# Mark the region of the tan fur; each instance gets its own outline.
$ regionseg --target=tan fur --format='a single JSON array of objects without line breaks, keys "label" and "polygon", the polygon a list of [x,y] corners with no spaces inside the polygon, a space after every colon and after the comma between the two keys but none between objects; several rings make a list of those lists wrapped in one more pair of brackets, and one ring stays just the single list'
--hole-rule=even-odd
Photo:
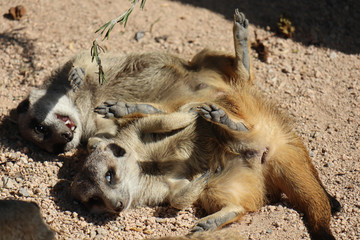
[{"label": "tan fur", "polygon": [[[90,62],[89,56],[79,55],[63,68],[54,81],[43,92],[30,94],[27,108],[21,105],[19,122],[20,132],[49,151],[55,151],[54,146],[61,141],[55,137],[50,144],[42,139],[36,141],[28,127],[32,118],[42,116],[40,120],[47,119],[49,112],[55,112],[49,103],[65,104],[67,97],[75,107],[64,107],[80,119],[78,124],[79,136],[85,140],[97,133],[97,137],[93,137],[89,143],[92,152],[89,156],[82,171],[77,176],[72,187],[73,194],[81,201],[90,206],[100,208],[95,210],[119,211],[135,205],[152,205],[168,201],[172,205],[180,208],[198,199],[210,215],[196,225],[207,224],[210,229],[213,225],[220,226],[236,220],[248,211],[256,211],[262,204],[266,193],[272,194],[276,199],[282,191],[288,196],[291,203],[305,214],[312,239],[333,239],[329,226],[331,211],[330,204],[339,204],[324,189],[316,171],[300,138],[296,136],[288,122],[287,117],[280,112],[251,86],[249,79],[252,73],[244,70],[243,62],[244,45],[238,41],[238,24],[234,21],[235,57],[207,50],[196,55],[190,63],[170,55],[157,53],[128,55],[124,57],[104,56],[103,63],[108,82],[101,87],[97,87],[96,64]],[[165,116],[156,115],[136,121],[134,125],[124,126],[122,120],[116,120],[120,130],[116,132],[117,127],[109,120],[93,114],[92,108],[106,100],[120,100],[128,102],[145,102],[154,103],[165,112],[179,111]],[[234,132],[214,122],[208,123],[202,118],[195,119],[183,106],[193,102],[195,107],[202,102],[216,104],[223,108],[233,121],[243,123],[250,131]],[[85,68],[86,76],[82,85],[75,94],[65,82],[72,66]],[[205,186],[204,178],[198,177],[209,169],[214,173]],[[110,188],[109,183],[105,181],[107,174],[115,177],[116,188]],[[62,129],[49,120],[50,130]],[[76,146],[77,142],[64,146],[65,150]],[[249,157],[247,151],[255,153]],[[50,105],[48,109],[44,111],[46,104]]]},{"label": "tan fur", "polygon": [[[248,54],[244,57],[243,53],[247,43],[247,29],[234,21],[235,58],[231,55],[209,50],[204,50],[195,55],[190,62],[166,53],[140,53],[124,55],[118,55],[105,53],[101,55],[102,63],[106,78],[106,82],[100,86],[98,82],[98,67],[95,61],[91,62],[91,57],[88,51],[79,54],[65,64],[52,76],[48,80],[41,89],[33,89],[27,98],[18,105],[18,124],[20,133],[23,137],[50,152],[63,152],[77,147],[81,141],[85,141],[101,128],[106,134],[115,130],[103,128],[110,121],[98,117],[93,112],[94,107],[102,103],[106,100],[119,100],[127,102],[148,102],[157,103],[167,106],[167,102],[181,96],[182,101],[186,102],[193,97],[217,98],[215,97],[238,81],[251,81],[251,74],[240,63],[245,59],[249,59]],[[85,74],[82,78],[80,87],[74,92],[76,85],[72,87],[68,79],[76,69],[83,69]],[[71,120],[76,129],[69,129],[60,116]],[[237,37],[239,31],[244,32],[242,42]],[[168,108],[173,109],[173,105]]]},{"label": "tan fur", "polygon": [[[168,200],[172,206],[179,208],[185,207],[197,199],[210,215],[198,221],[197,225],[217,222],[217,228],[237,220],[248,211],[255,211],[263,205],[266,193],[277,199],[282,191],[294,206],[305,214],[312,239],[334,239],[329,228],[332,208],[330,204],[338,204],[338,202],[326,192],[301,140],[293,131],[287,117],[253,87],[247,84],[241,84],[237,87],[225,92],[223,97],[216,99],[214,103],[224,108],[225,112],[236,122],[242,122],[250,131],[233,131],[219,123],[213,121],[209,123],[202,118],[195,119],[194,113],[187,111],[200,103],[190,103],[180,108],[178,112],[165,115],[157,114],[140,119],[130,126],[123,128],[111,139],[92,138],[96,150],[91,153],[83,169],[78,175],[73,184],[73,194],[85,204],[93,195],[87,189],[92,189],[100,199],[108,197],[108,190],[98,185],[81,186],[89,180],[89,171],[91,171],[92,182],[103,182],[105,173],[109,168],[108,160],[112,162],[117,174],[124,177],[119,179],[119,185],[111,190],[116,192],[129,191],[134,205],[155,205]],[[209,169],[214,172],[220,167],[221,171],[210,178],[204,189],[204,184],[196,184],[198,175]],[[159,140],[155,137],[149,142],[143,142],[142,137],[154,132],[170,132],[176,131],[169,136]],[[115,157],[108,145],[115,145],[124,149],[125,156]],[[116,201],[123,201],[121,194],[114,193]],[[124,172],[136,172],[131,178],[124,176]],[[254,153],[252,158],[246,158],[248,151]],[[101,173],[97,169],[97,165],[105,168]],[[125,185],[120,182],[124,180],[131,184]]]},{"label": "tan fur", "polygon": [[[242,143],[234,139],[232,149],[224,148],[217,138],[217,131],[229,132],[227,138],[232,138],[232,131],[225,126],[218,126],[206,121],[193,112],[175,112],[168,114],[151,115],[138,120],[131,125],[120,128],[118,133],[110,139],[93,137],[89,141],[89,148],[91,152],[82,168],[72,184],[71,189],[73,196],[93,211],[103,211],[116,212],[143,205],[153,206],[163,203],[169,203],[174,207],[181,209],[188,206],[200,198],[201,202],[210,206],[209,213],[215,212],[209,221],[216,221],[207,229],[215,229],[233,221],[248,211],[254,211],[263,205],[264,189],[261,172],[261,159],[265,148],[251,149],[253,155],[247,155],[248,151],[242,147]],[[223,197],[226,190],[234,189],[226,192],[232,199],[222,203],[213,193],[214,202],[206,202],[200,197],[213,191]],[[214,173],[208,180],[206,176],[199,176],[208,170]],[[219,182],[225,187],[222,192],[217,189]],[[141,141],[146,134],[147,142]],[[199,221],[207,221],[208,217]],[[169,134],[163,137],[160,134]],[[228,204],[233,199],[234,203]],[[109,174],[111,178],[106,179]]]},{"label": "tan fur", "polygon": [[[73,184],[73,194],[81,201],[87,203],[94,195],[88,191],[88,188],[95,192],[100,204],[104,201],[120,202],[152,205],[167,201],[175,207],[182,208],[197,199],[210,215],[200,220],[196,226],[205,225],[205,228],[220,227],[239,218],[248,211],[255,211],[264,204],[265,193],[276,199],[280,197],[280,193],[285,193],[293,205],[305,214],[312,239],[334,239],[329,228],[332,210],[337,211],[340,206],[338,202],[326,192],[300,138],[294,133],[287,117],[261,95],[246,77],[238,76],[237,72],[243,74],[243,66],[236,64],[235,71],[228,71],[233,65],[226,57],[216,62],[213,58],[214,54],[193,57],[199,64],[201,79],[208,79],[207,88],[194,88],[213,92],[215,98],[209,99],[209,92],[203,95],[168,100],[165,104],[155,105],[166,112],[180,111],[166,115],[153,115],[139,120],[133,125],[123,128],[120,120],[116,120],[121,129],[111,139],[93,138],[94,150],[90,155],[83,169],[78,175]],[[249,131],[234,131],[215,122],[207,123],[203,118],[191,119],[191,115],[188,111],[191,106],[197,106],[203,102],[211,102],[221,107],[234,122],[242,122]],[[112,166],[117,169],[114,175],[121,176],[116,182],[116,187],[109,190],[107,185],[97,185],[104,181],[104,175],[109,169],[108,161],[112,162]],[[213,175],[205,186],[201,180],[200,174],[209,169],[214,173],[220,168],[220,172]],[[127,153],[123,156],[114,157],[113,150],[108,146],[116,146]],[[171,136],[159,138],[150,133],[168,132],[173,131]],[[220,76],[208,69],[222,69],[223,76],[216,80]],[[89,172],[93,172],[90,176],[94,185],[89,184]],[[235,47],[237,56],[241,55],[241,51]],[[105,208],[113,209],[110,204],[105,204]],[[250,158],[246,158],[248,152],[253,153]],[[150,141],[143,141],[150,134]],[[129,195],[120,195],[123,190]],[[135,173],[130,179],[129,172]],[[100,171],[97,166],[105,168]]]},{"label": "tan fur", "polygon": [[55,234],[44,222],[40,213],[40,210],[36,203],[32,202],[27,202],[16,200],[0,200],[0,240],[49,240],[54,239]]}]

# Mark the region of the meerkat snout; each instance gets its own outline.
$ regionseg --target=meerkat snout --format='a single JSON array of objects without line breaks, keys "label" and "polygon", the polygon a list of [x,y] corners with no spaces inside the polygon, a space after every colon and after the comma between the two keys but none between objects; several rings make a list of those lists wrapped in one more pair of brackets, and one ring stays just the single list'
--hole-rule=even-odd
[{"label": "meerkat snout", "polygon": [[67,131],[61,134],[61,135],[67,142],[71,142],[73,138],[73,133],[71,131]]}]

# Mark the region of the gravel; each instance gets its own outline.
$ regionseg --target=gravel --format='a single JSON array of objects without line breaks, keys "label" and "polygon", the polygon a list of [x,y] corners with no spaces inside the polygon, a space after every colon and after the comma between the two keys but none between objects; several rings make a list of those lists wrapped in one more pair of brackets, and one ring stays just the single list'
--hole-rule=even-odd
[{"label": "gravel", "polygon": [[[20,137],[12,117],[12,112],[33,86],[39,86],[54,69],[80,50],[89,49],[96,36],[93,32],[105,22],[125,11],[130,6],[127,0],[112,1],[74,0],[55,1],[37,0],[25,0],[20,2],[26,9],[26,13],[19,22],[4,17],[0,23],[0,117],[0,199],[10,198],[36,202],[40,207],[46,223],[57,232],[55,239],[137,239],[169,235],[187,235],[195,220],[204,215],[202,210],[194,207],[178,211],[165,206],[151,208],[144,207],[123,212],[117,216],[107,215],[94,215],[72,200],[69,193],[69,186],[84,158],[84,151],[72,152],[56,156],[46,153],[25,141]],[[347,29],[342,25],[343,19],[331,19],[337,11],[327,6],[319,17],[322,22],[328,22],[333,28],[329,37],[320,34],[315,27],[310,36],[319,41],[324,38],[324,46],[306,45],[302,42],[272,36],[263,41],[270,51],[267,62],[260,61],[255,52],[251,51],[257,86],[294,118],[294,128],[303,139],[325,186],[341,202],[343,209],[332,218],[331,228],[337,239],[360,239],[360,93],[360,62],[359,49],[348,41],[352,35],[346,35],[343,42],[338,41]],[[192,5],[175,1],[154,0],[146,2],[145,11],[139,11],[137,6],[125,29],[119,25],[114,28],[109,40],[100,43],[108,50],[122,52],[163,50],[189,58],[204,47],[233,52],[231,14],[224,15],[206,8],[196,7],[197,1]],[[263,207],[257,212],[247,214],[237,223],[231,224],[229,228],[239,230],[246,239],[310,239],[301,216],[284,198],[281,202]],[[250,24],[250,36],[254,40],[254,29],[260,39],[269,36],[271,28]],[[346,19],[349,29],[354,29],[355,37],[358,23],[355,15],[348,14]],[[12,0],[1,0],[0,9],[3,14],[16,5]],[[207,4],[224,9],[229,7],[226,2],[211,0]],[[294,32],[304,33],[304,29],[313,27],[305,20],[300,28]],[[244,1],[244,7],[251,13],[257,5]],[[134,35],[143,30],[143,36],[136,41]],[[336,43],[350,46],[346,52],[343,47],[328,43]],[[263,5],[264,0],[255,2]],[[264,12],[258,19],[264,19]],[[232,8],[224,12],[234,12]],[[255,16],[250,22],[258,20]],[[333,25],[332,20],[340,22]]]}]

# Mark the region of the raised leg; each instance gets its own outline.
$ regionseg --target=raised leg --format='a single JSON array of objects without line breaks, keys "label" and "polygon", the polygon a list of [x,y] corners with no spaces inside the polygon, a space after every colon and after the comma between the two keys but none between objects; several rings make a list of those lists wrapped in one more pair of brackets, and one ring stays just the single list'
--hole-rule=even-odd
[{"label": "raised leg", "polygon": [[250,80],[251,73],[249,72],[251,71],[250,66],[250,58],[248,48],[248,23],[249,23],[244,14],[237,9],[236,8],[234,15],[234,19],[233,32],[235,52],[237,62],[236,63],[238,72],[239,71],[238,75],[244,79],[242,80]]}]

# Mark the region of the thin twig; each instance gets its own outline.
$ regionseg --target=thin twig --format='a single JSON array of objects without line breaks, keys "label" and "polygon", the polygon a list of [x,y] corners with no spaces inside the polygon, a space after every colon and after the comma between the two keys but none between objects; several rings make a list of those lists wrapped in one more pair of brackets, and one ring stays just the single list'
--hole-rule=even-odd
[{"label": "thin twig", "polygon": [[[98,44],[98,40],[99,36],[104,38],[101,40],[109,39],[110,32],[111,32],[114,27],[117,23],[124,24],[124,27],[126,27],[127,22],[130,15],[135,7],[139,1],[140,0],[132,0],[131,3],[132,4],[130,8],[118,17],[109,21],[95,31],[95,33],[99,33],[98,37],[93,41],[93,46],[92,44],[91,50],[92,62],[95,59],[99,69],[99,84],[103,84],[106,81],[105,76],[102,65],[101,64],[101,60],[99,56],[102,50],[104,53],[104,49]],[[142,9],[144,8],[146,0],[141,0],[140,7]]]}]

